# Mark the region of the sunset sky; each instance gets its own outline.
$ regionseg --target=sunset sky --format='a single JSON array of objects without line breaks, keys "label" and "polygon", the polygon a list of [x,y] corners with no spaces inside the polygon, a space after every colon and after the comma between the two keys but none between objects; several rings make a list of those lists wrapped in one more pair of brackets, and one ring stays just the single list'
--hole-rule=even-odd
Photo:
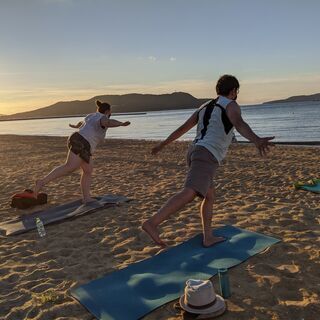
[{"label": "sunset sky", "polygon": [[320,44],[319,40],[320,22],[320,0],[270,0],[266,1],[246,0],[87,0],[0,0],[0,114],[7,114],[39,108],[62,100],[87,99],[99,94],[148,93],[170,93],[176,91],[186,91],[199,98],[215,96],[215,83],[220,74],[231,73],[238,77],[241,83],[239,103],[251,104],[294,95],[320,93]]}]

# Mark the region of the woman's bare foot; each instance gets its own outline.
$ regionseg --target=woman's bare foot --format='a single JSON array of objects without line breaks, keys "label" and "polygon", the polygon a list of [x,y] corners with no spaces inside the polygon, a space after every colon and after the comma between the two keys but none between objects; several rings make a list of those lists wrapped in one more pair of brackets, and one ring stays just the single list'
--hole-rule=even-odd
[{"label": "woman's bare foot", "polygon": [[148,220],[142,224],[142,228],[151,238],[156,244],[162,247],[166,247],[166,244],[160,239],[159,234],[157,227],[153,226]]},{"label": "woman's bare foot", "polygon": [[39,191],[41,190],[44,185],[44,182],[40,179],[38,180],[36,180],[35,185],[34,193],[34,197],[37,198],[38,196]]},{"label": "woman's bare foot", "polygon": [[206,248],[210,247],[218,243],[225,241],[226,239],[222,237],[216,237],[211,235],[211,236],[204,238],[203,242],[203,246]]},{"label": "woman's bare foot", "polygon": [[90,197],[90,198],[83,199],[82,201],[84,205],[85,205],[91,202],[97,201],[97,199],[93,198]]}]

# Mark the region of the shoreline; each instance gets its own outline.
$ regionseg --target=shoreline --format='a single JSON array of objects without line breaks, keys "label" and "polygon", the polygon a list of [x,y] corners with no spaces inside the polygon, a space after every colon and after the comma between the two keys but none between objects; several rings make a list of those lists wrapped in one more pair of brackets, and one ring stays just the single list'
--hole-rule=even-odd
[{"label": "shoreline", "polygon": [[[303,147],[319,147],[320,145],[320,141],[308,141],[304,142],[300,141],[288,142],[283,142],[279,141],[281,142],[273,142],[274,145],[282,146]],[[46,138],[44,137],[53,138],[67,138],[68,136],[43,135],[30,135],[10,134],[0,134],[0,137],[37,137]],[[126,141],[138,141],[155,142],[162,141],[165,139],[140,139],[118,138],[106,138],[105,141],[113,140]],[[243,145],[252,145],[252,143],[248,141],[238,141],[234,143],[231,144],[234,145],[238,144]],[[192,139],[184,139],[180,140],[175,141],[177,142],[187,142],[191,143]]]}]

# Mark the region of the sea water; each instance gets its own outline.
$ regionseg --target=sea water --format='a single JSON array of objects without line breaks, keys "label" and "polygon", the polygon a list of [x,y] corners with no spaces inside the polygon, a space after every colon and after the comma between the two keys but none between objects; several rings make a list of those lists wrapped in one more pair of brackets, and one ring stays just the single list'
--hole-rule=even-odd
[{"label": "sea water", "polygon": [[[320,101],[316,102],[268,104],[241,107],[242,115],[245,120],[259,136],[276,136],[275,141],[280,142],[308,142],[313,141],[320,142]],[[142,114],[113,115],[112,118],[122,121],[130,121],[131,125],[127,127],[109,128],[107,132],[107,138],[135,139],[158,140],[165,139],[169,134],[186,121],[194,111],[193,109],[179,109],[181,110],[159,111],[149,112]],[[68,126],[69,122],[75,124],[84,118],[75,117],[73,118],[62,118],[0,122],[0,134],[33,135],[56,136],[69,136],[74,130]],[[180,138],[183,140],[192,140],[195,135],[195,127]],[[246,141],[237,132],[236,136],[239,141]]]}]

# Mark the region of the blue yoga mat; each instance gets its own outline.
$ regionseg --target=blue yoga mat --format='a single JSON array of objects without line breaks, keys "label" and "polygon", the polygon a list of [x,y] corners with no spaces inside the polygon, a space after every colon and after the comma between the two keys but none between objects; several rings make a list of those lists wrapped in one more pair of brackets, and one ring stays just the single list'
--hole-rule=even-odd
[{"label": "blue yoga mat", "polygon": [[38,211],[25,215],[23,215],[14,219],[0,223],[0,230],[4,230],[6,233],[6,235],[14,235],[26,232],[31,230],[36,229],[36,218],[39,217],[45,226],[46,225],[59,221],[76,217],[94,212],[103,209],[107,207],[116,205],[124,202],[128,202],[130,200],[124,196],[114,195],[104,195],[99,197],[95,197],[96,201],[91,202],[85,205],[83,204],[81,200],[77,200],[60,205],[51,207],[44,210]]},{"label": "blue yoga mat", "polygon": [[203,248],[202,243],[202,235],[198,235],[187,241],[150,258],[134,264],[83,285],[71,291],[72,296],[81,302],[96,318],[106,320],[136,320],[162,305],[179,297],[183,292],[186,280],[191,278],[198,279],[208,279],[217,273],[218,268],[229,268],[237,265],[281,240],[231,226],[225,226],[215,230],[215,235],[227,238],[227,240],[210,248]]}]

